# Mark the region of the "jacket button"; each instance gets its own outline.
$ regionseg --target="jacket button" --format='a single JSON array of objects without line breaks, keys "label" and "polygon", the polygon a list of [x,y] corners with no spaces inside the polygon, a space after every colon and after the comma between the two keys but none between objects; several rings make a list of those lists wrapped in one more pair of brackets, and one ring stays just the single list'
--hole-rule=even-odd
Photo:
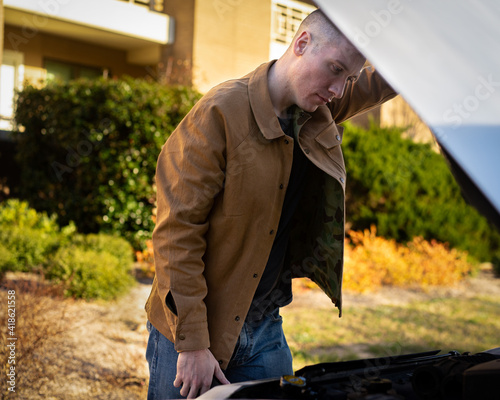
[{"label": "jacket button", "polygon": [[311,151],[307,148],[304,149],[305,154],[309,154],[310,152]]},{"label": "jacket button", "polygon": [[340,180],[341,183],[344,183],[344,178],[341,177]]},{"label": "jacket button", "polygon": [[341,140],[340,135],[336,135],[336,138],[339,142]]},{"label": "jacket button", "polygon": [[282,184],[280,184],[279,188],[282,189],[284,188],[284,185]]},{"label": "jacket button", "polygon": [[223,364],[223,360],[219,360],[218,362],[221,366]]},{"label": "jacket button", "polygon": [[284,142],[285,144],[289,144],[289,140],[287,139],[285,139]]},{"label": "jacket button", "polygon": [[179,339],[181,340],[185,340],[186,339],[185,335],[181,333],[180,335],[179,333]]},{"label": "jacket button", "polygon": [[273,235],[274,234],[274,230],[271,230],[270,233],[270,235]]},{"label": "jacket button", "polygon": [[240,319],[239,315],[238,317],[237,315],[235,318],[235,321],[239,321]]},{"label": "jacket button", "polygon": [[259,275],[255,273],[254,275],[253,273],[253,278],[257,278],[258,276]]}]

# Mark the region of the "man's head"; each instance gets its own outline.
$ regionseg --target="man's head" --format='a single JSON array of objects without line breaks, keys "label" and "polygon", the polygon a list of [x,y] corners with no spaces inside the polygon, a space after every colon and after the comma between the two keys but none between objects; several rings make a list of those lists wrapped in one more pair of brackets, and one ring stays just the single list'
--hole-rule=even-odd
[{"label": "man's head", "polygon": [[307,16],[302,22],[294,37],[294,40],[298,38],[302,32],[306,31],[310,32],[313,37],[313,45],[314,49],[319,49],[328,44],[334,43],[340,40],[347,40],[337,27],[331,22],[321,10],[317,9]]},{"label": "man's head", "polygon": [[288,80],[287,90],[293,102],[306,111],[313,112],[317,107],[330,101],[334,98],[339,98],[343,96],[346,85],[349,81],[357,79],[366,60],[337,28],[320,10],[316,10],[303,20],[290,46],[282,59],[287,70]]}]

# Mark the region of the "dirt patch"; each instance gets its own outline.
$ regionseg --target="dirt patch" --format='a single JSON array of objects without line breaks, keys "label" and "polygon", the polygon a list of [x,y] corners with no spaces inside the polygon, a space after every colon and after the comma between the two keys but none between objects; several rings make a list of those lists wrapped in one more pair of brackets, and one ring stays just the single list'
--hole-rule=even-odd
[{"label": "dirt patch", "polygon": [[[42,296],[32,295],[33,282],[27,290],[26,283],[30,278],[10,275],[4,282],[1,289],[16,288],[16,302],[18,310],[18,322],[16,335],[19,336],[18,371],[16,398],[23,399],[120,399],[145,399],[147,394],[148,370],[144,354],[147,342],[146,317],[144,305],[149,294],[151,285],[147,283],[139,283],[125,296],[113,302],[93,302],[77,301],[50,296],[41,289],[34,289],[39,294],[43,292]],[[34,301],[38,303],[38,309],[32,312]],[[4,393],[0,393],[0,398],[12,398]]]}]

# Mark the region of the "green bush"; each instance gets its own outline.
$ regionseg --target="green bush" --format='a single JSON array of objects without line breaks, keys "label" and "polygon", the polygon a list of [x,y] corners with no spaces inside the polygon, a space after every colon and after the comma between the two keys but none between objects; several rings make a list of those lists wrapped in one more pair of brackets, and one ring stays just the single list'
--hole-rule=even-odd
[{"label": "green bush", "polygon": [[117,258],[121,265],[123,265],[127,270],[131,268],[134,256],[132,247],[126,240],[122,238],[101,233],[96,234],[77,235],[72,239],[71,244],[79,247],[85,250],[95,251],[100,253],[105,252],[110,254]]},{"label": "green bush", "polygon": [[199,94],[185,87],[167,87],[151,82],[127,78],[119,80],[78,80],[67,83],[53,82],[41,89],[28,86],[19,94],[15,118],[19,128],[15,135],[18,141],[18,161],[21,166],[21,183],[18,195],[29,202],[35,209],[58,215],[58,224],[65,225],[73,220],[81,233],[112,232],[126,238],[138,248],[145,239],[150,237],[154,224],[152,217],[155,198],[154,181],[156,161],[162,146],[175,127],[199,98]]},{"label": "green bush", "polygon": [[15,259],[13,254],[12,253],[7,247],[0,243],[0,281],[1,281],[5,274],[11,267],[15,263]]},{"label": "green bush", "polygon": [[51,233],[59,229],[55,216],[48,217],[46,213],[39,213],[35,210],[29,207],[28,203],[15,199],[10,199],[5,202],[0,204],[0,226],[7,228],[13,226],[19,227],[21,229],[35,229],[42,233]]},{"label": "green bush", "polygon": [[132,285],[134,281],[130,273],[130,263],[124,265],[119,258],[107,252],[86,249],[78,246],[71,246],[59,249],[55,256],[49,260],[46,266],[46,277],[55,282],[61,284],[64,288],[65,295],[77,298],[90,299],[98,298],[103,299],[110,299],[114,298],[125,291]]},{"label": "green bush", "polygon": [[413,237],[420,236],[427,240],[435,239],[466,251],[478,260],[489,261],[500,252],[500,234],[473,208],[464,201],[460,190],[442,156],[431,149],[430,145],[420,144],[401,137],[402,129],[382,128],[373,124],[368,131],[347,123],[343,141],[343,147],[348,177],[346,199],[346,215],[352,229],[361,231],[375,225],[380,236],[391,238],[403,243],[410,241]]},{"label": "green bush", "polygon": [[29,207],[27,203],[13,198],[4,203],[0,203],[0,242],[3,246],[0,251],[0,270],[22,271],[28,272],[41,266],[50,253],[55,251],[60,245],[69,240],[69,236],[75,228],[70,225],[61,230],[57,224],[55,217],[49,217],[44,213],[38,213]]},{"label": "green bush", "polygon": [[108,299],[115,297],[127,289],[134,281],[131,272],[133,261],[132,247],[125,239],[101,233],[97,234],[77,234],[73,223],[60,229],[53,216],[49,217],[28,207],[27,203],[12,199],[0,204],[0,279],[8,271],[43,272],[46,278],[55,282],[64,288],[66,295],[85,299],[96,298]]}]

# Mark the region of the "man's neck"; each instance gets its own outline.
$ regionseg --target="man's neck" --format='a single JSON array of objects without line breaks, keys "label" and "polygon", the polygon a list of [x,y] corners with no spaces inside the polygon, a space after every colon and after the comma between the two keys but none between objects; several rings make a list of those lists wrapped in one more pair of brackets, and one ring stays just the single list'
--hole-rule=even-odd
[{"label": "man's neck", "polygon": [[268,84],[270,97],[272,102],[275,114],[280,118],[288,118],[288,109],[293,104],[289,99],[289,94],[286,76],[282,72],[284,68],[282,59],[278,59],[271,67],[268,73]]}]

